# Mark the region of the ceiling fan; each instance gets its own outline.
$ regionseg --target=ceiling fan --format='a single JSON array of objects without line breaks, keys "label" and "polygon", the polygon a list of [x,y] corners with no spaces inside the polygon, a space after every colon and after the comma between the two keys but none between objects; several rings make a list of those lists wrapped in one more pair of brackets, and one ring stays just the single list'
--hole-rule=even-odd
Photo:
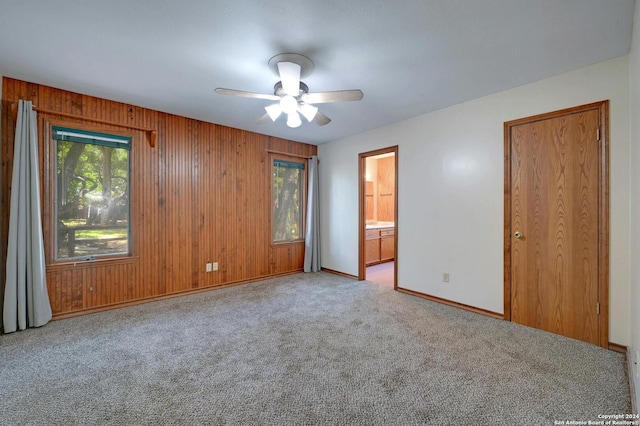
[{"label": "ceiling fan", "polygon": [[302,55],[293,53],[283,53],[270,58],[268,65],[280,79],[275,85],[273,95],[249,92],[223,88],[215,88],[216,93],[224,95],[230,95],[275,101],[275,103],[265,107],[266,113],[256,122],[263,123],[270,119],[275,122],[283,113],[287,116],[287,126],[294,128],[299,127],[302,123],[301,115],[309,122],[322,126],[327,124],[332,120],[320,112],[314,104],[361,100],[364,93],[360,90],[349,90],[309,93],[309,87],[299,79],[309,76],[315,66],[310,59]]}]

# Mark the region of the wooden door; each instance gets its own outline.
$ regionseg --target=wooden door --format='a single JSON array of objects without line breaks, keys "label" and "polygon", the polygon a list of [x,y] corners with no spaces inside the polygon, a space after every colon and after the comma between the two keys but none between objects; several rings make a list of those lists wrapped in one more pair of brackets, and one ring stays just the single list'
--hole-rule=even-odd
[{"label": "wooden door", "polygon": [[505,179],[505,318],[518,323],[606,347],[608,346],[608,188],[606,127],[608,111],[607,101],[505,123],[506,174]]}]

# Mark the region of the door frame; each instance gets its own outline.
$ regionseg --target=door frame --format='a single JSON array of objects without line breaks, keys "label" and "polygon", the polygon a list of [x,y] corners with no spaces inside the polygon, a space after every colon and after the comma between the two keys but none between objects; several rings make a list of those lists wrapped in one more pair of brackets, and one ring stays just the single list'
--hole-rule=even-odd
[{"label": "door frame", "polygon": [[609,100],[602,101],[510,121],[504,123],[504,153],[505,157],[504,180],[504,319],[511,322],[512,282],[512,272],[511,245],[512,241],[511,204],[511,133],[512,127],[537,121],[593,110],[597,110],[599,118],[599,129],[598,188],[598,293],[598,300],[600,312],[597,316],[598,332],[598,345],[604,348],[609,348],[609,269],[609,172]]},{"label": "door frame", "polygon": [[394,191],[394,250],[395,254],[394,263],[394,289],[398,289],[398,192],[398,145],[392,146],[371,151],[360,153],[358,158],[359,186],[359,252],[358,281],[364,280],[366,275],[365,254],[365,237],[366,215],[365,205],[366,187],[366,158],[383,154],[394,153],[395,164]]}]

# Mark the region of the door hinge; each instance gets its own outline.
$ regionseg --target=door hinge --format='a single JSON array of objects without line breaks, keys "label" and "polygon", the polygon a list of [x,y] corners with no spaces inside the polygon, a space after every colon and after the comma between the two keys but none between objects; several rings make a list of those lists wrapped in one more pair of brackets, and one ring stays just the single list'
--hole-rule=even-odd
[{"label": "door hinge", "polygon": [[597,312],[597,315],[600,315],[600,304],[601,303],[597,302],[596,306],[597,310],[596,308]]},{"label": "door hinge", "polygon": [[600,129],[598,126],[597,131],[597,141],[600,141]]}]

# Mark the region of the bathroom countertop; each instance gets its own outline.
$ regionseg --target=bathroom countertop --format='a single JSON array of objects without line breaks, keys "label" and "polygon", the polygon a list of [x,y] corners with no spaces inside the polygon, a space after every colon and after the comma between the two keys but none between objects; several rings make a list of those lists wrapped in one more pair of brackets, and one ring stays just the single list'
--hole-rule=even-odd
[{"label": "bathroom countertop", "polygon": [[373,221],[369,221],[371,222],[367,222],[365,228],[368,229],[393,228],[396,224],[393,222]]}]

